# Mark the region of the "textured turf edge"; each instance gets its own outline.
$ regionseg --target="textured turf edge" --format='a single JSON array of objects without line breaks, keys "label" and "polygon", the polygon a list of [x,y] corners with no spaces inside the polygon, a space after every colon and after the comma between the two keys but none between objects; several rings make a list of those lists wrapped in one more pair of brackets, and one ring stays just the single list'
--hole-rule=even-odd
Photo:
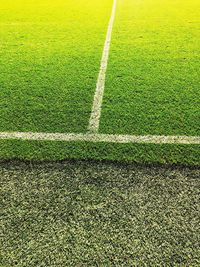
[{"label": "textured turf edge", "polygon": [[111,160],[127,162],[132,162],[146,164],[177,164],[189,166],[200,166],[200,145],[155,144],[119,144],[100,142],[95,143],[93,142],[82,142],[44,141],[16,140],[0,140],[0,159],[3,160],[15,159],[26,160],[53,160],[78,159],[103,160]]}]

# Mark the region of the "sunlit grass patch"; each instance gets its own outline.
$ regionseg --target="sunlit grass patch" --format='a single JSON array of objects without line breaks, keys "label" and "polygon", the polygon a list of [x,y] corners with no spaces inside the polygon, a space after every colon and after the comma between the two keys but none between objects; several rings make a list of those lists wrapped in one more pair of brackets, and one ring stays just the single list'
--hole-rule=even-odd
[{"label": "sunlit grass patch", "polygon": [[1,48],[0,53],[0,84],[1,88],[0,93],[0,131],[71,132],[82,132],[86,131],[91,109],[100,62],[102,50],[108,23],[112,1],[94,1],[78,0],[74,1],[53,0],[49,1],[43,0],[32,1],[20,0],[13,1],[9,0],[0,2],[0,15],[1,37],[0,44]]},{"label": "sunlit grass patch", "polygon": [[199,43],[200,29],[200,4],[198,0],[186,1],[159,0],[153,1],[149,0],[139,1],[124,0],[118,2],[118,6],[114,28],[107,74],[106,85],[100,126],[103,133],[133,134],[144,135],[144,134],[169,135],[200,135],[200,89],[200,47]]}]

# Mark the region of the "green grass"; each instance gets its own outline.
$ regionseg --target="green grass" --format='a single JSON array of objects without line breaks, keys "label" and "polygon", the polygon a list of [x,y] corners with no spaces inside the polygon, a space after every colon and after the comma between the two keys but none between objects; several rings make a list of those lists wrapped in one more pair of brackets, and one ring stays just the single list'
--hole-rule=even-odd
[{"label": "green grass", "polygon": [[103,45],[105,38],[112,2],[111,0],[96,1],[90,0],[71,0],[67,1],[59,0],[39,0],[35,1],[17,0],[13,2],[12,0],[2,0],[0,4],[0,19],[1,33],[0,48],[0,82],[1,86],[0,95],[0,131],[22,131],[45,132],[82,132],[86,131],[92,105],[100,63]]},{"label": "green grass", "polygon": [[117,14],[113,31],[113,37],[111,47],[109,64],[108,68],[101,121],[101,133],[133,134],[142,135],[146,134],[167,135],[189,135],[193,136],[200,135],[200,52],[199,38],[200,34],[200,2],[197,0],[187,1],[175,0],[154,1],[150,0],[138,1],[125,0],[118,2]]},{"label": "green grass", "polygon": [[133,162],[147,164],[167,164],[195,166],[200,166],[200,145],[181,145],[167,144],[163,145],[153,144],[115,144],[111,143],[73,142],[32,141],[12,140],[0,140],[0,158],[3,159],[39,160],[58,160],[71,159],[112,160],[120,162]]},{"label": "green grass", "polygon": [[31,164],[15,163],[1,164],[0,170],[1,188],[1,201],[3,208],[1,219],[3,230],[0,240],[1,264],[8,267],[14,266],[19,267],[33,267],[100,266],[175,266],[180,267],[185,266],[198,267],[200,263],[198,240],[199,232],[199,207],[198,203],[200,182],[199,178],[200,170],[175,168],[147,168],[131,165],[83,162],[79,161],[56,164]]},{"label": "green grass", "polygon": [[[86,133],[89,121],[104,42],[112,5],[112,0],[95,1],[91,0],[53,0],[49,1],[45,0],[0,0],[0,24],[1,28],[0,57],[0,132],[16,132]],[[200,48],[198,40],[200,20],[199,4],[197,0],[187,1],[173,0],[153,1],[148,0],[140,1],[123,0],[117,2],[116,18],[114,25],[106,79],[106,85],[100,122],[100,132],[109,134],[156,135],[177,135],[200,136],[200,116],[199,105],[200,93],[199,89],[200,83]],[[16,159],[62,160],[67,158],[90,159],[103,159],[149,163],[162,163],[196,165],[200,165],[200,145],[115,144],[83,142],[64,142],[0,140],[0,159]]]}]

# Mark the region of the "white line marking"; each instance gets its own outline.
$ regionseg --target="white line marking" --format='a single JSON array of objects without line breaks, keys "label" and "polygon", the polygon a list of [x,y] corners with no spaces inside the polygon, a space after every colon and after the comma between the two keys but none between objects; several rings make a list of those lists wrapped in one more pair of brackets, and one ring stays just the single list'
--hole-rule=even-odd
[{"label": "white line marking", "polygon": [[112,30],[115,17],[116,9],[116,4],[117,0],[114,0],[113,3],[112,11],[108,27],[105,44],[104,47],[102,56],[100,69],[96,86],[96,89],[93,102],[93,105],[88,128],[89,132],[97,133],[99,128],[99,124],[101,113],[101,109],[105,85],[105,79],[108,61],[110,46],[112,34]]},{"label": "white line marking", "polygon": [[14,139],[27,140],[50,141],[76,141],[97,142],[120,143],[142,143],[165,144],[193,144],[200,145],[200,136],[167,136],[147,135],[142,136],[130,135],[113,135],[105,134],[85,133],[87,134],[81,133],[82,134],[71,133],[67,134],[63,133],[43,133],[21,132],[0,132],[0,139]]},{"label": "white line marking", "polygon": [[0,132],[0,140],[12,139],[23,140],[48,141],[65,141],[69,142],[72,141],[95,142],[122,143],[141,143],[164,144],[191,144],[200,145],[200,136],[172,136],[146,135],[142,136],[130,135],[124,135],[102,134],[98,134],[100,115],[101,117],[101,109],[105,84],[105,78],[107,67],[109,53],[112,34],[112,30],[116,11],[116,4],[117,0],[114,0],[113,3],[112,12],[110,20],[108,27],[107,34],[102,57],[101,62],[100,70],[97,83],[96,88],[90,120],[88,129],[90,133],[51,133],[44,133],[22,132]]}]

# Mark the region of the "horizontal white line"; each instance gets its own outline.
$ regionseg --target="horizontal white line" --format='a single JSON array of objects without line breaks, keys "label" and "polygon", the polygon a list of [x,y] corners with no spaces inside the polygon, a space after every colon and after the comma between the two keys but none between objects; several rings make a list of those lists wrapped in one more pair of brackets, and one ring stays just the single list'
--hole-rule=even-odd
[{"label": "horizontal white line", "polygon": [[73,133],[44,133],[22,132],[0,132],[0,139],[11,139],[30,140],[53,141],[76,141],[97,142],[120,143],[142,143],[165,144],[200,144],[200,136],[170,136],[148,135],[141,136],[139,135],[119,135],[105,134],[79,133],[81,134]]}]

